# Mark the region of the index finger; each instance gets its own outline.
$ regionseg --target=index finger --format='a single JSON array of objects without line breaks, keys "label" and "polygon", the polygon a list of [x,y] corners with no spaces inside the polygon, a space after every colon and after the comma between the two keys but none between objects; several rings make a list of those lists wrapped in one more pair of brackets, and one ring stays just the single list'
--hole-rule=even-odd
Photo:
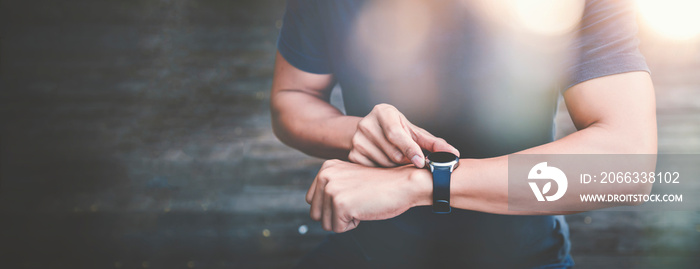
[{"label": "index finger", "polygon": [[397,111],[397,112],[389,115],[380,117],[379,123],[386,139],[403,153],[405,157],[411,161],[416,167],[421,168],[424,166],[424,156],[420,146],[414,141],[409,128],[409,123],[407,119]]}]

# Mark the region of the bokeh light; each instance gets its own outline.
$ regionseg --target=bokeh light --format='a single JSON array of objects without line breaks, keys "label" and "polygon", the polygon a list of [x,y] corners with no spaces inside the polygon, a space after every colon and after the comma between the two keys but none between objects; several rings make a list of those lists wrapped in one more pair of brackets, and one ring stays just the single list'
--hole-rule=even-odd
[{"label": "bokeh light", "polygon": [[531,35],[533,34],[545,36],[559,36],[569,33],[577,27],[583,14],[585,4],[585,0],[481,0],[477,1],[463,0],[464,6],[478,8],[488,19],[501,25],[504,25],[517,32],[521,32]]},{"label": "bokeh light", "polygon": [[637,8],[640,16],[643,20],[643,22],[660,35],[667,38],[675,40],[686,40],[700,37],[700,16],[697,14],[700,9],[700,1],[694,0],[667,0],[663,1],[655,0],[636,0]]},{"label": "bokeh light", "polygon": [[560,35],[569,32],[577,26],[582,16],[585,4],[583,0],[510,0],[516,20],[519,25],[532,32],[537,34],[548,35]]}]

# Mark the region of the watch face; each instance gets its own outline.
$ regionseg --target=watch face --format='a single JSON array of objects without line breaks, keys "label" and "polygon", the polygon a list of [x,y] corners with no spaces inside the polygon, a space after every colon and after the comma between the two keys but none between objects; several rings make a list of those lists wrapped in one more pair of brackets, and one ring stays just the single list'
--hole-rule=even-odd
[{"label": "watch face", "polygon": [[437,163],[446,163],[454,161],[457,159],[457,155],[447,152],[434,152],[428,155],[428,159],[432,162]]}]

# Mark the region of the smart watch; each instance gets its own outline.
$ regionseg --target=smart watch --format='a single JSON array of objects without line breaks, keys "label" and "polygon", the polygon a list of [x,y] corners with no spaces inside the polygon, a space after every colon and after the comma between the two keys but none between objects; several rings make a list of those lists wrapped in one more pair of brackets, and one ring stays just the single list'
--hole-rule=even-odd
[{"label": "smart watch", "polygon": [[450,201],[450,189],[451,173],[459,166],[459,157],[452,153],[446,152],[433,152],[426,157],[426,165],[430,170],[433,176],[433,213],[446,214],[451,212]]}]

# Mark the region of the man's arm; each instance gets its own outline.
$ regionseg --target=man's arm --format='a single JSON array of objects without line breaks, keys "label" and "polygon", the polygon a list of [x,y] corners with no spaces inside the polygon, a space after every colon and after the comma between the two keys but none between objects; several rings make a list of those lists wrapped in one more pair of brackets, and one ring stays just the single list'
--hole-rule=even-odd
[{"label": "man's arm", "polygon": [[270,99],[273,131],[280,140],[290,146],[310,155],[322,158],[333,158],[346,160],[351,147],[351,139],[361,118],[346,116],[329,102],[331,90],[334,85],[334,77],[330,74],[314,74],[302,71],[289,64],[278,52],[276,58],[273,81]]},{"label": "man's arm", "polygon": [[373,111],[363,118],[344,115],[329,103],[331,90],[335,82],[332,74],[315,74],[303,71],[289,63],[277,52],[271,96],[272,126],[277,137],[286,144],[310,155],[322,158],[347,160],[369,166],[393,167],[402,164],[412,163],[417,167],[423,167],[424,163],[423,149],[431,151],[449,151],[459,155],[458,151],[442,139],[433,136],[426,131],[412,124],[395,107],[385,104],[377,105]]},{"label": "man's arm", "polygon": [[[578,131],[562,139],[525,150],[519,153],[538,154],[657,154],[657,139],[654,90],[648,72],[631,72],[592,79],[576,85],[567,90],[564,95],[569,111]],[[307,202],[311,203],[311,218],[322,221],[323,228],[340,232],[354,228],[360,220],[377,220],[393,217],[414,206],[432,204],[432,176],[427,170],[404,167],[389,169],[366,168],[342,162],[331,162],[322,168],[307,194]],[[488,159],[462,159],[459,168],[452,174],[451,205],[458,208],[500,214],[556,214],[568,212],[544,212],[508,211],[508,156],[502,156]],[[651,184],[613,184],[609,187],[620,193],[649,193]],[[377,187],[369,189],[359,188],[363,183],[358,181],[372,182]],[[390,180],[391,184],[379,183]],[[569,200],[572,204],[581,201]],[[600,204],[594,206],[605,207]]]},{"label": "man's arm", "polygon": [[[655,97],[652,82],[647,72],[632,72],[593,79],[576,85],[565,92],[564,96],[572,119],[578,131],[559,140],[519,152],[527,154],[657,154],[657,131]],[[507,155],[495,158],[479,160],[462,160],[463,169],[456,170],[453,176],[453,206],[460,208],[502,214],[544,214],[537,212],[508,212],[508,160]],[[622,193],[648,193],[651,189],[651,184],[618,184],[610,187],[619,189],[613,190]],[[571,199],[570,203],[580,203],[580,201]],[[430,201],[423,201],[423,204],[430,204]]]}]

